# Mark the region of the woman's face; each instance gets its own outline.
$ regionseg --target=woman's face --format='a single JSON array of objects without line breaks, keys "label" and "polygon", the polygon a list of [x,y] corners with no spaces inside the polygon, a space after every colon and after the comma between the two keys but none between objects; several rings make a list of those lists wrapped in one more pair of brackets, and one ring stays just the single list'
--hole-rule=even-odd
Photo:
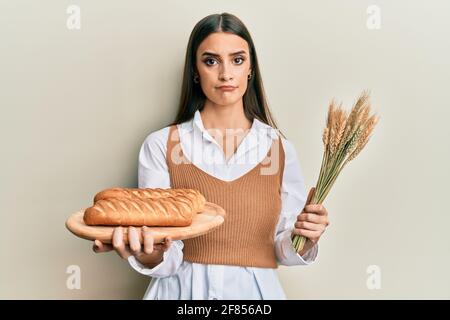
[{"label": "woman's face", "polygon": [[[220,105],[230,105],[235,103],[242,98],[247,88],[248,80],[248,76],[251,72],[251,67],[248,43],[240,37],[231,33],[217,32],[209,35],[199,46],[196,55],[196,64],[201,87],[206,97],[214,103]],[[220,86],[231,86],[235,88],[231,90],[226,90],[220,89]]]}]

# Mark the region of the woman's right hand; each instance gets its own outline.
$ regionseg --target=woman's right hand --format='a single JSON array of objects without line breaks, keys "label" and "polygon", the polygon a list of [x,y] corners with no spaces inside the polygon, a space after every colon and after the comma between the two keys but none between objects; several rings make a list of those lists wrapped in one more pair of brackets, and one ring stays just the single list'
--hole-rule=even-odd
[{"label": "woman's right hand", "polygon": [[143,247],[139,240],[139,235],[135,227],[130,226],[128,229],[128,241],[129,245],[125,245],[123,229],[122,227],[115,227],[113,233],[112,244],[103,244],[100,240],[95,240],[93,246],[93,251],[97,253],[109,252],[114,249],[121,258],[126,259],[132,255],[140,262],[148,267],[152,268],[159,264],[163,259],[164,252],[168,250],[172,244],[172,240],[170,237],[166,237],[164,243],[154,244],[154,240],[153,235],[149,229],[145,226],[142,227],[143,243]]}]

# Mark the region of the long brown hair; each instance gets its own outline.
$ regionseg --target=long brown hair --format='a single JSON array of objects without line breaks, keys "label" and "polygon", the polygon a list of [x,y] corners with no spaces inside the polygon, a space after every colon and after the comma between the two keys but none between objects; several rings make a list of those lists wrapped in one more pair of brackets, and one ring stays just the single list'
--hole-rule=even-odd
[{"label": "long brown hair", "polygon": [[194,74],[196,70],[196,53],[199,46],[206,37],[215,32],[225,32],[232,33],[242,38],[247,41],[251,58],[252,74],[251,79],[249,80],[247,89],[243,97],[244,112],[247,119],[252,122],[254,117],[276,129],[284,136],[278,129],[269,109],[266,99],[254,44],[249,32],[241,20],[234,15],[227,13],[212,14],[199,21],[192,30],[187,47],[180,101],[178,111],[175,119],[171,125],[178,124],[189,120],[193,117],[195,112],[203,109],[206,98],[201,88],[200,84],[196,84],[193,80]]}]

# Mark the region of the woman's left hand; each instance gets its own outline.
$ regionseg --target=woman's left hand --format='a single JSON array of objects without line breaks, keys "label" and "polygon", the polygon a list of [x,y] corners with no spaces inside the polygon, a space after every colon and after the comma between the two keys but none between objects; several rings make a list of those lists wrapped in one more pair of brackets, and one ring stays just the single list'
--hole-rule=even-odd
[{"label": "woman's left hand", "polygon": [[[293,234],[301,235],[307,238],[307,240],[303,249],[300,253],[301,254],[305,253],[318,242],[325,230],[329,225],[328,211],[326,209],[322,204],[309,204],[304,207],[301,213],[297,216],[297,220],[294,225]],[[310,199],[312,194],[315,190],[311,190],[308,201]]]}]

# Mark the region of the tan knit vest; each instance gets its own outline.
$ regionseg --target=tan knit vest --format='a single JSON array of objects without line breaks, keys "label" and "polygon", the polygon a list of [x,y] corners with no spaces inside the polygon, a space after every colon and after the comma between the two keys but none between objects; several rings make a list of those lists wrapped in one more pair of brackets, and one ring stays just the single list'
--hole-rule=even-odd
[{"label": "tan knit vest", "polygon": [[274,268],[278,267],[275,254],[274,236],[281,209],[281,185],[284,168],[284,152],[280,137],[273,140],[271,147],[263,160],[243,176],[231,181],[224,181],[208,174],[190,162],[184,155],[180,143],[177,125],[171,125],[167,145],[167,160],[172,188],[191,188],[199,190],[205,197],[207,201],[217,204],[226,210],[226,216],[223,224],[209,233],[195,238],[183,240],[184,244],[183,254],[186,261],[205,264],[218,264],[244,266]]}]

